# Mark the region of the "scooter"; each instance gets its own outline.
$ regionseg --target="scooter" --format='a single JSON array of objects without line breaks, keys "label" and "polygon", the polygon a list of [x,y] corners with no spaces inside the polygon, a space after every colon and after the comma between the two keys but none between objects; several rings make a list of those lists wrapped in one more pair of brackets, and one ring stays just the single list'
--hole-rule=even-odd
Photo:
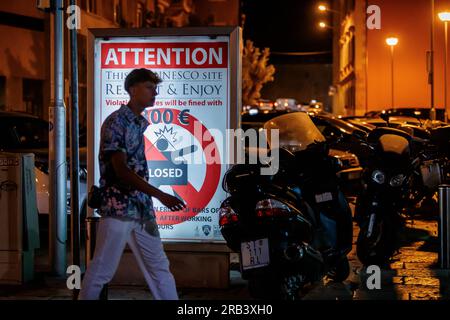
[{"label": "scooter", "polygon": [[260,174],[263,164],[248,165],[244,164],[233,166],[226,174],[223,181],[223,189],[231,195],[222,203],[220,210],[220,223],[221,231],[229,247],[240,255],[242,277],[248,280],[250,293],[256,298],[297,299],[299,291],[308,283],[314,282],[327,276],[336,281],[343,281],[348,277],[350,270],[347,256],[352,246],[352,222],[351,211],[343,194],[340,190],[336,174],[340,169],[336,159],[328,155],[328,149],[325,139],[314,125],[308,115],[303,113],[293,113],[274,118],[264,126],[267,130],[280,129],[279,169],[276,174],[264,176]]}]

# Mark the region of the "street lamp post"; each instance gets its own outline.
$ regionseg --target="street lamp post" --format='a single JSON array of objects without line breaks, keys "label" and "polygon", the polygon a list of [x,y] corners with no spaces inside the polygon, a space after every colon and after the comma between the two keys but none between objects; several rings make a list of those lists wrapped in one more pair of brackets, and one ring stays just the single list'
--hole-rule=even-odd
[{"label": "street lamp post", "polygon": [[450,12],[442,12],[438,14],[438,15],[441,21],[443,21],[445,26],[445,48],[444,69],[444,107],[445,119],[446,123],[448,120],[448,116],[447,118],[448,112],[447,106],[448,98],[447,100],[448,82],[447,78],[448,58],[448,23],[450,20]]},{"label": "street lamp post", "polygon": [[435,89],[434,72],[434,53],[435,21],[435,0],[430,0],[431,8],[431,23],[430,46],[430,50],[427,63],[428,69],[428,77],[429,77],[428,81],[430,85],[431,94],[430,109],[430,119],[435,122],[436,118],[435,99],[435,94],[434,87]]},{"label": "street lamp post", "polygon": [[386,39],[386,43],[390,46],[391,58],[391,108],[394,109],[394,48],[398,43],[398,38],[392,37]]}]

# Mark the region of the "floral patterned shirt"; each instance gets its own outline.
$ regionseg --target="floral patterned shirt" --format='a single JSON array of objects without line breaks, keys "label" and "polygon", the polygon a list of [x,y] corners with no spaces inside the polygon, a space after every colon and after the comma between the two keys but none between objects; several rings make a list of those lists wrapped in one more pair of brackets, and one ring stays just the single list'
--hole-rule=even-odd
[{"label": "floral patterned shirt", "polygon": [[101,129],[101,136],[99,156],[100,178],[100,187],[104,187],[103,192],[102,203],[99,212],[101,216],[109,216],[121,218],[129,218],[143,220],[150,220],[155,218],[152,200],[151,197],[144,193],[136,190],[130,190],[128,186],[121,185],[114,177],[114,171],[110,159],[111,154],[118,151],[126,154],[128,167],[148,182],[149,176],[147,162],[145,155],[144,140],[144,133],[149,124],[147,120],[142,116],[137,116],[127,105],[122,105],[119,109],[106,118]]}]

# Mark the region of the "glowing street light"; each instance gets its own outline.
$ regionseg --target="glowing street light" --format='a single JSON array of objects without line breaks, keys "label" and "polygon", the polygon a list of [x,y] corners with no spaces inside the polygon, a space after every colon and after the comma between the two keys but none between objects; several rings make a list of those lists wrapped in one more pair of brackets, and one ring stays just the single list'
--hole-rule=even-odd
[{"label": "glowing street light", "polygon": [[322,4],[323,5],[319,5],[318,8],[319,11],[323,12],[327,11],[328,7],[327,9],[327,6],[326,6]]},{"label": "glowing street light", "polygon": [[449,22],[450,20],[450,12],[442,12],[438,14],[439,17],[441,21],[445,22]]},{"label": "glowing street light", "polygon": [[317,6],[318,11],[322,12],[320,13],[330,12],[338,14],[340,13],[339,11],[329,8],[329,6],[325,4],[321,4]]},{"label": "glowing street light", "polygon": [[386,42],[387,44],[392,47],[397,45],[398,43],[398,38],[392,37],[388,38],[387,37]]},{"label": "glowing street light", "polygon": [[390,37],[386,39],[386,42],[389,47],[390,45],[391,57],[391,108],[394,108],[394,48],[398,43],[399,42],[398,38],[394,37]]},{"label": "glowing street light", "polygon": [[323,21],[320,21],[318,25],[320,29],[332,29],[334,28],[328,25],[328,24]]}]

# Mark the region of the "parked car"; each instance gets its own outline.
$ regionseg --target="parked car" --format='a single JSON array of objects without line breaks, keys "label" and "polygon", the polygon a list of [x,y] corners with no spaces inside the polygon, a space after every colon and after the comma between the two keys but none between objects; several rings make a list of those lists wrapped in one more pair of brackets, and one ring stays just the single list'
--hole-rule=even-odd
[{"label": "parked car", "polygon": [[353,116],[350,116],[346,117],[338,117],[343,121],[344,121],[353,125],[359,129],[364,131],[368,134],[374,129],[377,127],[364,121],[370,118]]},{"label": "parked car", "polygon": [[[338,174],[346,186],[351,189],[354,184],[358,182],[361,176],[362,170],[357,155],[350,152],[344,150],[340,150],[332,147],[329,154],[338,159],[341,164],[341,170]],[[251,129],[250,128],[258,130],[262,128],[266,122],[276,117],[290,112],[286,111],[278,111],[280,112],[272,111],[274,112],[254,114],[246,113],[242,114],[241,125],[243,130]]]},{"label": "parked car", "polygon": [[[410,117],[418,119],[430,119],[430,114],[431,108],[424,108],[418,107],[420,108],[393,108],[384,110],[376,111],[372,111],[366,114],[366,116],[375,117],[379,117],[382,113],[387,114],[390,116],[397,116]],[[436,120],[445,121],[445,109],[436,108]]]},{"label": "parked car", "polygon": [[419,122],[415,119],[409,123],[407,121],[412,119],[411,118],[403,119],[400,117],[396,117],[390,118],[390,125],[383,119],[378,117],[374,118],[362,117],[345,117],[344,120],[356,126],[366,126],[364,127],[372,126],[373,128],[388,127],[388,126],[392,127],[397,128],[405,124],[410,124],[414,123],[415,124],[419,124]]},{"label": "parked car", "polygon": [[314,115],[310,115],[311,119],[325,137],[328,143],[332,149],[349,152],[356,155],[363,165],[367,159],[369,153],[361,143],[361,139],[365,139],[369,131],[368,129],[365,130],[361,129],[354,125],[341,119],[332,116]]},{"label": "parked car", "polygon": [[271,112],[275,110],[275,102],[271,100],[265,99],[258,99],[256,103],[251,105],[244,105],[242,109],[242,113],[246,113],[251,112],[249,113],[267,112]]},{"label": "parked car", "polygon": [[289,98],[277,98],[274,104],[276,110],[285,110],[298,111],[298,103],[295,99]]},{"label": "parked car", "polygon": [[[35,166],[36,188],[37,205],[39,216],[48,215],[49,211],[49,188],[50,182],[48,170],[49,142],[49,123],[43,119],[27,114],[15,112],[2,112],[0,114],[0,151],[16,153],[33,153],[35,156]],[[80,148],[80,199],[81,215],[86,212],[86,147]],[[70,204],[70,183],[68,180],[67,187],[67,194],[68,204]],[[67,157],[69,157],[69,149],[67,149]],[[69,206],[66,213],[70,214]],[[69,170],[68,165],[68,177],[70,177]]]},{"label": "parked car", "polygon": [[309,113],[319,114],[326,113],[322,102],[318,102],[315,100],[310,101],[312,102],[307,103],[303,103],[298,105],[298,110],[301,111]]},{"label": "parked car", "polygon": [[364,116],[368,118],[370,118],[379,117],[380,111],[368,111],[370,112],[366,112]]},{"label": "parked car", "polygon": [[265,99],[259,99],[257,105],[259,109],[259,110],[264,111],[273,111],[274,109],[275,104],[274,101]]}]

